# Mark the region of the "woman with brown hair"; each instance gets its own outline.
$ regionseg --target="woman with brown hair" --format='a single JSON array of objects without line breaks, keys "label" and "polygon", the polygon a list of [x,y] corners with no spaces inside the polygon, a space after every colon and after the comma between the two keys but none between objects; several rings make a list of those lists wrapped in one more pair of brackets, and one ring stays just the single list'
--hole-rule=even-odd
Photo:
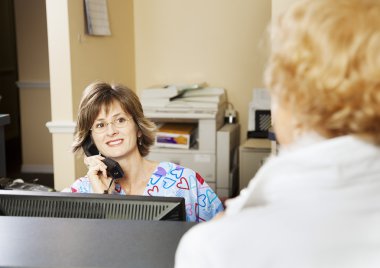
[{"label": "woman with brown hair", "polygon": [[[85,90],[80,103],[73,151],[78,152],[84,149],[87,156],[84,161],[88,168],[87,175],[76,180],[70,187],[71,192],[90,193],[100,193],[109,192],[113,194],[130,195],[170,196],[185,198],[187,220],[200,222],[210,220],[219,212],[223,210],[223,205],[215,193],[198,173],[188,168],[169,162],[158,163],[144,158],[148,155],[150,146],[154,144],[155,125],[144,116],[141,104],[137,96],[133,91],[122,85],[114,85],[102,82],[91,83]],[[110,173],[110,167],[106,167],[108,162],[117,167],[116,174],[118,178],[113,179]]]}]

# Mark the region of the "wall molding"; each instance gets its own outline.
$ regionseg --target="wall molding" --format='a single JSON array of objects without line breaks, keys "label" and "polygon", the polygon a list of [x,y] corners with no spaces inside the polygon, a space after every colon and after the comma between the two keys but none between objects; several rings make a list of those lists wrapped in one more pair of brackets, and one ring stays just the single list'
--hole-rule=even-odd
[{"label": "wall molding", "polygon": [[76,123],[72,121],[50,121],[46,123],[46,127],[48,128],[50,133],[54,134],[61,133],[67,133],[74,134],[76,125]]},{"label": "wall molding", "polygon": [[25,165],[23,164],[21,168],[21,172],[24,173],[54,173],[53,166],[54,165],[35,165],[31,164]]},{"label": "wall molding", "polygon": [[50,89],[50,81],[17,81],[16,84],[17,85],[19,89],[33,89],[37,88],[42,89]]}]

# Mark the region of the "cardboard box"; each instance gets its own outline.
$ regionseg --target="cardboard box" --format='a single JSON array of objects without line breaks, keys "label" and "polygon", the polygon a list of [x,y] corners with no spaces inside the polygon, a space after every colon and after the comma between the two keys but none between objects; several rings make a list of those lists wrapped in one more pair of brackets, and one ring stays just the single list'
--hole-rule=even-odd
[{"label": "cardboard box", "polygon": [[166,123],[160,126],[156,135],[155,145],[158,147],[175,148],[189,149],[196,141],[196,131],[197,125],[188,123]]}]

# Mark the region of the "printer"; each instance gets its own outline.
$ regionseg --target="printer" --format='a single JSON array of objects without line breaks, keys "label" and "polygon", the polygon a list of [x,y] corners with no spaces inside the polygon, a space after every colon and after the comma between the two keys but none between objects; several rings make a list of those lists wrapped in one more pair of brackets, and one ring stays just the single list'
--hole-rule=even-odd
[{"label": "printer", "polygon": [[271,126],[271,102],[269,90],[262,88],[254,88],[252,92],[252,100],[249,104],[247,138],[268,138],[268,131]]}]

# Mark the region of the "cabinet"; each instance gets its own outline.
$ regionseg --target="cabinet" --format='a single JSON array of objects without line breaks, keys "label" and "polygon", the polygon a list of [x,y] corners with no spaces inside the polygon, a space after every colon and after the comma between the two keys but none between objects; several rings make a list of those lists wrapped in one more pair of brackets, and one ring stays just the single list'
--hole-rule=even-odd
[{"label": "cabinet", "polygon": [[[223,132],[220,139],[235,139],[231,144],[238,148],[238,139],[240,132],[238,125],[234,128],[228,127],[224,128],[224,108],[217,111],[190,112],[173,113],[175,112],[145,112],[145,115],[155,123],[177,122],[186,123],[195,123],[198,125],[197,130],[197,140],[196,145],[189,149],[164,148],[152,147],[147,159],[158,161],[169,161],[192,169],[199,173],[220,197],[229,197],[230,195],[233,183],[229,182],[230,174],[225,173],[234,169],[231,165],[233,163],[229,157],[222,157],[218,155],[217,141],[218,131]],[[225,165],[229,170],[218,170],[216,165]],[[230,135],[225,133],[231,131],[235,134]],[[227,153],[220,149],[218,153]],[[228,142],[228,147],[231,145]]]},{"label": "cabinet", "polygon": [[251,179],[253,178],[258,170],[263,164],[268,157],[270,156],[271,152],[271,144],[270,140],[266,139],[249,139],[243,143],[239,148],[239,190],[240,190],[246,187]]}]

